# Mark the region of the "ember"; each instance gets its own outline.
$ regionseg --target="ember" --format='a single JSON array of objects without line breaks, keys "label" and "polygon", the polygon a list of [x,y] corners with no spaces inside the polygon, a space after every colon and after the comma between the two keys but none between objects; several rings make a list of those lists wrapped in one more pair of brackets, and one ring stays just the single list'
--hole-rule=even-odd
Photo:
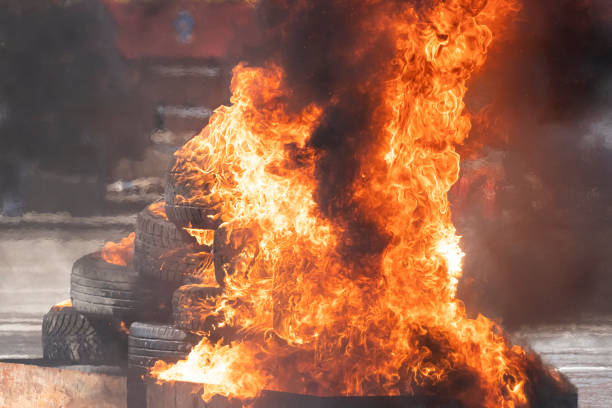
[{"label": "ember", "polygon": [[[216,394],[249,399],[266,390],[322,395],[452,395],[470,406],[505,407],[528,406],[533,383],[528,373],[536,358],[506,339],[499,326],[482,316],[469,319],[456,295],[463,255],[450,215],[447,193],[457,179],[460,159],[454,148],[468,137],[471,122],[463,103],[468,78],[484,64],[489,44],[519,8],[512,0],[460,0],[424,2],[365,0],[355,1],[301,0],[289,7],[281,1],[263,3],[264,10],[274,4],[283,22],[273,29],[282,34],[280,51],[261,68],[240,64],[234,69],[232,105],[218,108],[206,128],[176,153],[172,177],[186,189],[165,204],[203,209],[204,218],[185,229],[202,243],[209,243],[209,225],[221,224],[215,236],[215,273],[225,291],[212,302],[201,302],[202,316],[215,316],[219,325],[237,328],[238,338],[215,343],[204,338],[185,360],[171,366],[159,361],[152,373],[163,381],[181,380],[204,384],[205,400]],[[304,52],[298,64],[282,52]],[[229,248],[232,256],[219,262],[220,251]]]}]

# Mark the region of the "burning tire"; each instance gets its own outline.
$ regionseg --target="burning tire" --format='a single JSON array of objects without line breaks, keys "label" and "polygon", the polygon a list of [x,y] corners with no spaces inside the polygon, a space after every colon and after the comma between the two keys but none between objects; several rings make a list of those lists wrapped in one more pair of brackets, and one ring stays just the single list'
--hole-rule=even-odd
[{"label": "burning tire", "polygon": [[215,229],[213,246],[215,279],[221,287],[225,287],[225,276],[234,274],[236,265],[240,263],[249,264],[252,260],[246,261],[240,254],[254,254],[255,258],[258,253],[258,244],[253,233],[247,229],[234,230],[230,233],[226,228],[222,227],[216,230]]},{"label": "burning tire", "polygon": [[76,261],[73,267],[71,278],[71,288],[70,292],[73,306],[77,311],[96,315],[117,317],[123,320],[133,321],[155,311],[157,307],[153,303],[155,297],[154,292],[141,278],[138,274],[129,267],[110,264],[104,261],[97,252],[85,256]]},{"label": "burning tire", "polygon": [[[219,212],[216,205],[213,201],[206,203],[204,197],[198,201],[192,199],[192,190],[201,191],[202,185],[195,189],[185,180],[189,172],[174,168],[175,164],[174,161],[167,176],[167,182],[164,195],[165,201],[165,209],[169,220],[178,226],[183,227],[191,226],[195,228],[212,229],[216,229],[220,224]],[[203,177],[200,175],[194,179],[202,181]],[[185,200],[189,202],[182,202]]]},{"label": "burning tire", "polygon": [[126,335],[120,332],[116,327],[116,322],[94,319],[79,312],[72,307],[65,307],[60,309],[53,308],[43,317],[42,332],[43,355],[46,360],[88,364],[93,363],[105,363],[119,361],[125,357],[125,345]]},{"label": "burning tire", "polygon": [[203,247],[199,248],[193,238],[183,230],[178,228],[166,218],[162,201],[153,204],[141,212],[137,218],[134,257],[134,269],[143,276],[161,280],[182,283],[186,277],[202,266],[202,257],[193,256],[192,254],[200,252],[210,252],[210,248]]},{"label": "burning tire", "polygon": [[128,341],[128,367],[133,368],[147,370],[154,366],[155,362],[159,360],[167,362],[176,362],[186,358],[194,345],[199,342],[199,338],[196,336],[173,326],[147,323],[136,322],[131,325]]},{"label": "burning tire", "polygon": [[218,340],[222,337],[226,337],[230,334],[226,328],[218,328],[217,324],[219,320],[218,316],[207,314],[205,310],[207,305],[214,309],[215,303],[215,298],[222,293],[222,289],[217,287],[195,284],[181,286],[174,293],[172,303],[174,322],[177,327],[194,332],[203,333],[213,342]]}]

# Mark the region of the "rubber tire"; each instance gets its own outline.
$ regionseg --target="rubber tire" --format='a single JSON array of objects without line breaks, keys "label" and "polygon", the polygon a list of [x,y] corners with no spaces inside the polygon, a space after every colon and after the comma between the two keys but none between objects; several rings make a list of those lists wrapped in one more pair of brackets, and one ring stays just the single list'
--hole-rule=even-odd
[{"label": "rubber tire", "polygon": [[139,213],[136,223],[136,239],[146,242],[150,245],[162,248],[174,248],[181,247],[192,244],[196,244],[195,239],[190,236],[187,232],[182,229],[178,228],[172,223],[160,216],[151,212],[148,207]]},{"label": "rubber tire", "polygon": [[166,215],[170,221],[180,227],[184,227],[191,226],[195,228],[210,229],[216,229],[221,223],[218,209],[210,205],[186,204],[178,202],[177,197],[181,196],[187,199],[192,197],[192,186],[179,180],[179,175],[183,174],[182,170],[176,168],[176,158],[172,162],[171,166],[166,178],[166,185],[164,194]]},{"label": "rubber tire", "polygon": [[156,295],[149,282],[144,281],[138,274],[129,267],[110,264],[104,261],[98,253],[92,253],[81,258],[74,263],[71,276],[71,286],[70,293],[73,307],[80,312],[101,316],[112,317],[131,322],[135,320],[151,317],[151,313],[156,310],[155,300]]},{"label": "rubber tire", "polygon": [[186,277],[200,266],[201,260],[191,254],[198,253],[210,253],[212,248],[197,245],[196,241],[183,230],[178,228],[174,224],[155,214],[151,213],[147,207],[137,217],[134,259],[134,269],[143,276],[161,280],[182,283]]},{"label": "rubber tire", "polygon": [[153,367],[156,361],[161,360],[171,363],[186,359],[193,346],[199,342],[200,338],[197,336],[175,327],[168,325],[148,323],[134,322],[130,327],[130,333],[128,339],[128,367],[146,371]]},{"label": "rubber tire", "polygon": [[60,310],[51,310],[43,317],[42,330],[42,337],[43,355],[45,360],[85,364],[118,362],[125,359],[125,355],[127,335],[116,329],[116,322],[92,319],[71,307],[67,307]]},{"label": "rubber tire", "polygon": [[203,315],[200,305],[205,302],[209,302],[222,293],[223,289],[218,287],[212,287],[200,284],[193,284],[180,287],[174,293],[172,302],[174,326],[187,330],[201,334],[206,337],[213,343],[224,337],[227,342],[233,337],[234,329],[229,327],[217,328],[217,322],[222,319],[217,316],[210,316]]}]

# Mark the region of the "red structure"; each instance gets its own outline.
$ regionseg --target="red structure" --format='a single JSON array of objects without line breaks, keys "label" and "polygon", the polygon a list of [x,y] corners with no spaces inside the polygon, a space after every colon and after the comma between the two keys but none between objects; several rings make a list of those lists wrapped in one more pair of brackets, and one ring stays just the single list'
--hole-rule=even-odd
[{"label": "red structure", "polygon": [[204,127],[213,110],[220,105],[228,103],[231,69],[239,60],[247,57],[250,50],[255,49],[260,41],[255,8],[244,0],[207,0],[100,0],[113,20],[115,47],[131,68],[133,80],[140,94],[144,96],[144,103],[151,105],[156,129],[163,132],[161,139],[179,145]]},{"label": "red structure", "polygon": [[154,58],[214,58],[225,59],[242,55],[247,48],[256,46],[259,38],[256,22],[254,7],[243,1],[222,1],[212,2],[200,0],[153,1],[137,1],[102,0],[117,24],[117,45],[125,59]]}]

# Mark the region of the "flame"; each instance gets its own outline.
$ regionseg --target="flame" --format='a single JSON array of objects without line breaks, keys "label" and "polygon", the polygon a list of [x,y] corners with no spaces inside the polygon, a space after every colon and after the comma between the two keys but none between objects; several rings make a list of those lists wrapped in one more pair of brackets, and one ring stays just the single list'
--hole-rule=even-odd
[{"label": "flame", "polygon": [[132,262],[134,250],[134,245],[135,233],[133,232],[126,237],[121,239],[120,243],[106,242],[101,251],[101,258],[108,263],[121,266],[126,266]]},{"label": "flame", "polygon": [[233,73],[231,106],[218,107],[206,128],[175,153],[177,180],[192,187],[187,202],[216,209],[228,237],[227,245],[240,241],[234,261],[225,266],[225,292],[212,304],[202,304],[202,313],[222,316],[226,325],[240,328],[240,336],[229,344],[202,341],[186,359],[172,366],[159,362],[151,372],[161,381],[181,380],[204,384],[204,399],[220,394],[241,398],[253,398],[263,389],[322,395],[394,395],[416,393],[458,396],[467,406],[516,407],[528,405],[525,389],[527,382],[525,350],[508,342],[499,326],[482,316],[470,319],[456,295],[464,255],[451,219],[447,193],[458,177],[460,159],[454,148],[468,137],[471,123],[463,102],[469,77],[483,65],[495,29],[518,7],[512,0],[452,0],[435,2],[430,9],[417,11],[410,2],[360,1],[373,6],[363,30],[385,30],[393,40],[393,57],[374,84],[367,80],[355,87],[376,87],[384,102],[375,109],[370,130],[377,141],[357,159],[360,173],[350,186],[348,201],[356,216],[366,219],[386,239],[382,247],[352,259],[346,248],[359,247],[358,239],[369,241],[371,237],[349,237],[347,221],[320,205],[317,163],[327,154],[309,144],[314,131],[325,120],[324,111],[338,102],[333,96],[325,105],[312,103],[299,110],[287,103],[292,94],[284,70],[274,62],[258,68],[238,64]]},{"label": "flame", "polygon": [[63,301],[56,304],[52,306],[51,310],[54,311],[59,311],[68,308],[72,307],[72,303],[71,299],[67,299]]},{"label": "flame", "polygon": [[[162,378],[171,380],[179,378],[183,381],[206,384],[207,392],[211,394],[232,395],[240,394],[255,395],[259,392],[259,386],[261,382],[260,373],[251,370],[252,366],[257,363],[250,350],[240,343],[232,347],[228,346],[214,345],[202,342],[193,348],[187,360],[176,366],[172,366],[162,361],[156,362],[155,369],[163,372]],[[246,354],[244,359],[236,359],[234,354],[243,348]],[[201,367],[211,367],[204,371]]]},{"label": "flame", "polygon": [[123,333],[127,335],[129,335],[129,329],[124,321],[120,321],[119,323],[118,330]]},{"label": "flame", "polygon": [[165,205],[164,201],[159,201],[152,204],[148,206],[148,211],[152,214],[167,221],[168,219],[165,210]]},{"label": "flame", "polygon": [[211,247],[213,244],[214,234],[214,230],[193,228],[189,227],[185,227],[184,230],[191,236],[196,239],[198,245],[203,246]]}]

